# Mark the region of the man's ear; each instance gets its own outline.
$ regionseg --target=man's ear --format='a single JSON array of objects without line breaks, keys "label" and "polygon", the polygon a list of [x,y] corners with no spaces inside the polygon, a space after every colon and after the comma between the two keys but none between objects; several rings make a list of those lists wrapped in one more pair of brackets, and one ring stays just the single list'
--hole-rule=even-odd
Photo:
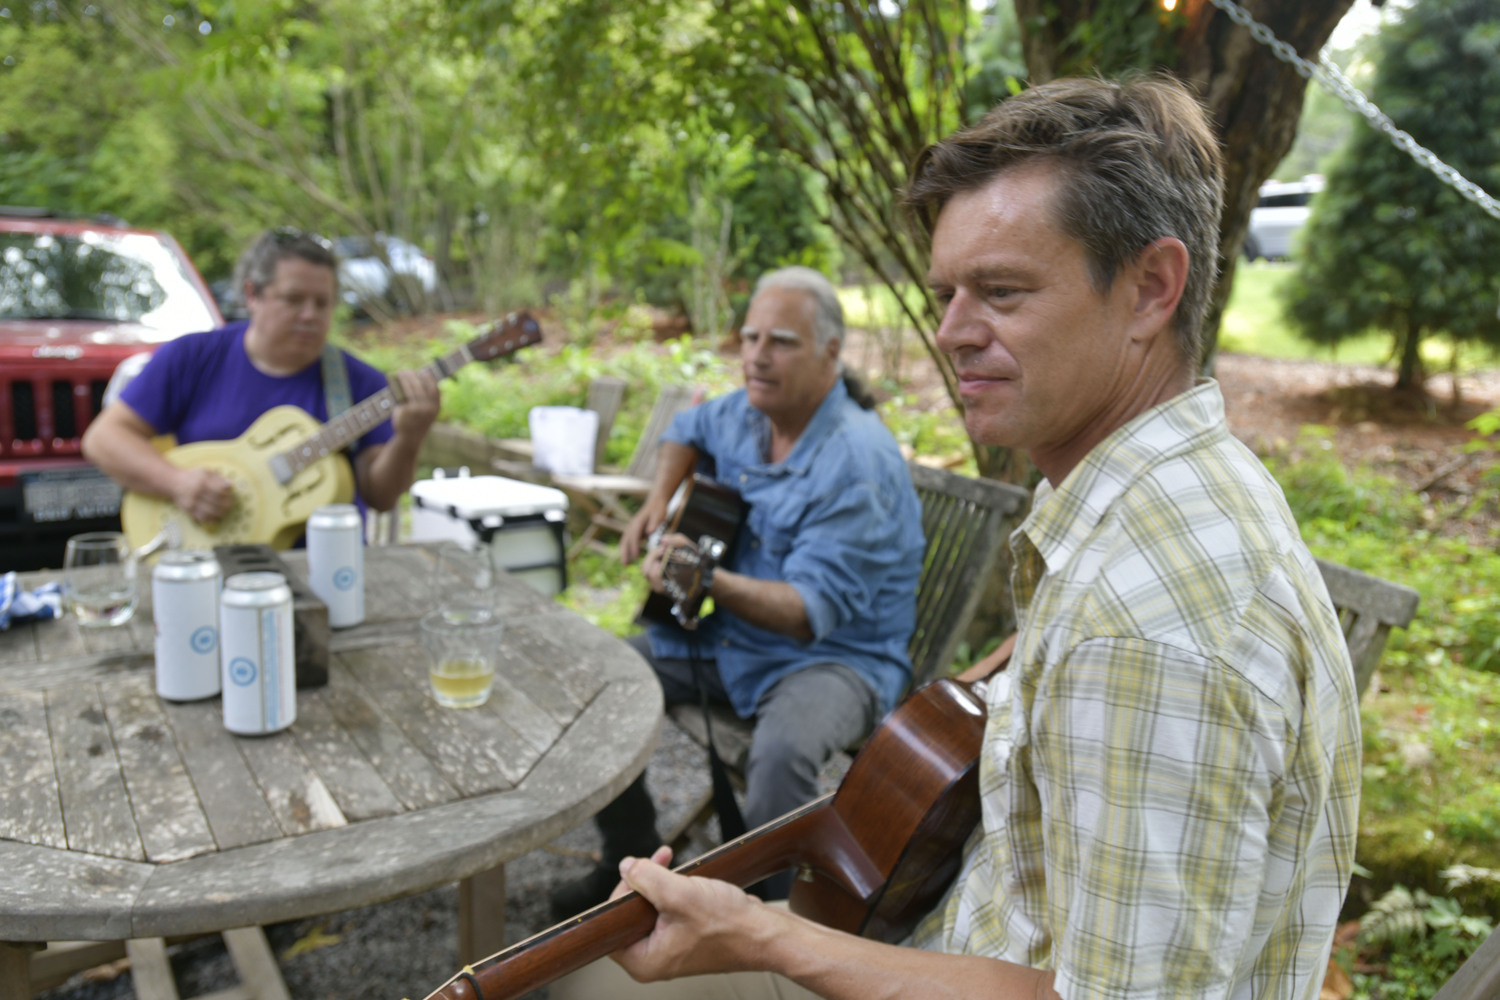
[{"label": "man's ear", "polygon": [[1133,309],[1138,338],[1153,335],[1155,331],[1170,326],[1183,292],[1188,275],[1190,262],[1189,253],[1182,241],[1174,237],[1162,237],[1143,249],[1130,269],[1134,294]]}]

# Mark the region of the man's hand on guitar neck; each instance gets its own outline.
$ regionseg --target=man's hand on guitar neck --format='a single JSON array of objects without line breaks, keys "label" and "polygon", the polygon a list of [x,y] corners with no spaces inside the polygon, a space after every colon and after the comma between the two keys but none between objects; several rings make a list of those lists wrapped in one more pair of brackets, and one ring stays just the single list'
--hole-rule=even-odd
[{"label": "man's hand on guitar neck", "polygon": [[[646,543],[649,537],[665,520],[667,503],[667,498],[662,498],[658,503],[653,493],[631,520],[621,535],[620,544],[620,556],[622,565],[629,565],[646,553]],[[650,573],[646,573],[649,581]],[[652,589],[657,589],[654,583]]]},{"label": "man's hand on guitar neck", "polygon": [[667,871],[672,852],[663,846],[648,859],[627,858],[621,865],[622,882],[614,896],[634,889],[659,912],[651,934],[611,956],[637,981],[650,982],[684,976],[751,970],[773,971],[830,1000],[874,1000],[899,997],[966,998],[985,996],[1015,1000],[1061,1000],[1052,988],[1053,974],[1009,962],[970,955],[952,955],[886,944],[829,929],[779,907],[769,906],[727,882]]},{"label": "man's hand on guitar neck", "polygon": [[397,434],[412,437],[421,442],[436,419],[440,408],[440,392],[436,379],[431,373],[423,371],[402,370],[389,377],[389,383],[398,403],[391,416],[393,430]]}]

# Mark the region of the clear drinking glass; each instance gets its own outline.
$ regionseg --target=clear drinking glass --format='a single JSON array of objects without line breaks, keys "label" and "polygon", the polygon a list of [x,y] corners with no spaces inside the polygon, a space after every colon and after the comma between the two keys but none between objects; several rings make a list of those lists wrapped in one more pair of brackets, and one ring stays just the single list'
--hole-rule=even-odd
[{"label": "clear drinking glass", "polygon": [[433,608],[452,623],[485,622],[496,618],[495,572],[490,547],[484,544],[472,549],[457,542],[447,541],[438,546],[431,584]]},{"label": "clear drinking glass", "polygon": [[504,624],[497,618],[455,621],[439,609],[429,613],[420,620],[421,641],[428,663],[430,680],[434,696],[442,706],[459,708],[476,707],[485,703],[490,697]]},{"label": "clear drinking glass", "polygon": [[66,543],[64,561],[64,579],[67,603],[81,626],[92,628],[118,626],[131,619],[137,605],[137,564],[125,535],[117,532],[94,532],[73,536]]}]

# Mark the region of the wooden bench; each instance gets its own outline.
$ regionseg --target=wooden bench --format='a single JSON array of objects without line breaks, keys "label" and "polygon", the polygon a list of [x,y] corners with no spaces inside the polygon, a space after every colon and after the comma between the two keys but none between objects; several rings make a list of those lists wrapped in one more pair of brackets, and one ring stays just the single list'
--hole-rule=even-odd
[{"label": "wooden bench", "polygon": [[1418,592],[1411,588],[1331,562],[1319,559],[1317,563],[1334,606],[1339,616],[1355,673],[1357,693],[1362,696],[1382,656],[1391,628],[1407,626],[1413,618],[1420,599]]}]

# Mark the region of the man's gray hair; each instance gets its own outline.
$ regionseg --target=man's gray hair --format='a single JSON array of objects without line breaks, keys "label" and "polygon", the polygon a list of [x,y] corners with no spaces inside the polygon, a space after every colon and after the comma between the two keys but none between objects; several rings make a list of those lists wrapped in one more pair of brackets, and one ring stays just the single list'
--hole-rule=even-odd
[{"label": "man's gray hair", "polygon": [[815,300],[814,333],[815,347],[820,349],[826,346],[830,339],[837,339],[842,349],[845,331],[843,313],[835,288],[826,276],[815,269],[803,266],[789,266],[765,273],[756,283],[755,294],[771,288],[782,288],[808,292]]},{"label": "man's gray hair", "polygon": [[300,259],[316,265],[327,267],[337,275],[337,260],[328,241],[319,235],[283,227],[263,232],[240,258],[235,269],[234,294],[241,297],[246,282],[252,286],[252,294],[258,296],[274,279],[277,264],[284,259]]}]

